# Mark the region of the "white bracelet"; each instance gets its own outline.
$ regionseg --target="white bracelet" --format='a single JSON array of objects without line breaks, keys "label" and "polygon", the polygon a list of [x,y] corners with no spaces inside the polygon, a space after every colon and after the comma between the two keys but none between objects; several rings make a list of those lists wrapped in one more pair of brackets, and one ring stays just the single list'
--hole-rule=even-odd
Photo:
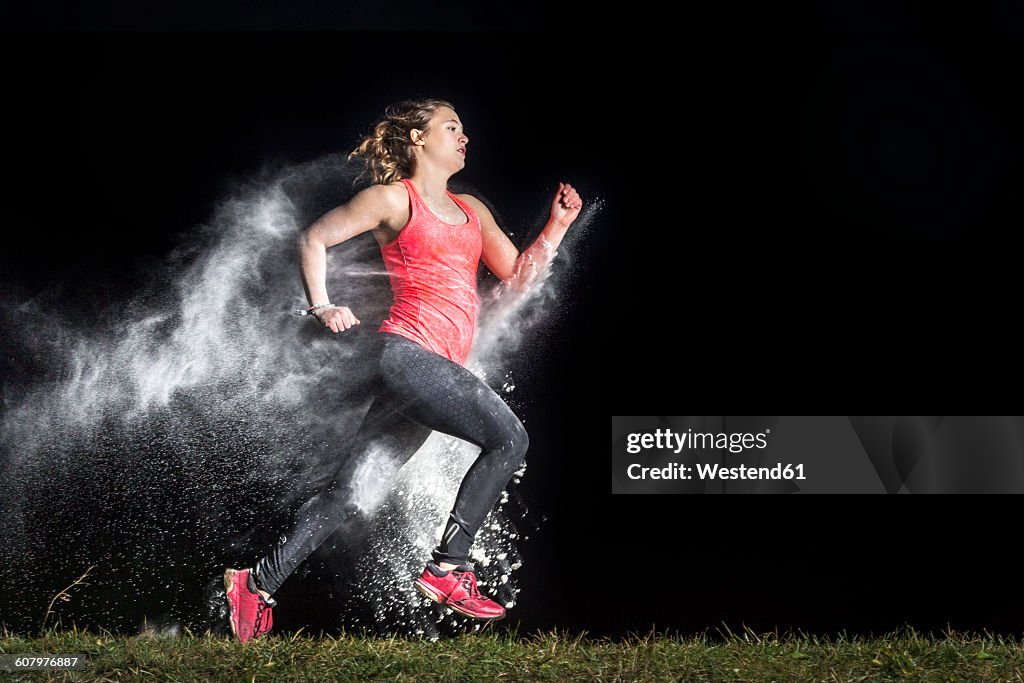
[{"label": "white bracelet", "polygon": [[299,309],[295,310],[295,314],[303,316],[313,316],[317,310],[324,308],[336,308],[336,306],[330,303],[326,303],[322,304],[318,304],[310,307],[306,309]]}]

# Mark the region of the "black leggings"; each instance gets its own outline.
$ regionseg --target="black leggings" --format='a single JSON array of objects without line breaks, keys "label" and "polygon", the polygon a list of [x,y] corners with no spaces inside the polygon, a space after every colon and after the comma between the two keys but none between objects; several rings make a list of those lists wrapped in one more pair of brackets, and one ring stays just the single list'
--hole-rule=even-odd
[{"label": "black leggings", "polygon": [[380,332],[379,390],[331,481],[297,511],[292,528],[256,566],[255,577],[259,588],[272,594],[297,567],[339,527],[373,511],[376,496],[367,491],[380,488],[380,481],[389,481],[435,430],[475,444],[482,449],[463,479],[441,541],[432,554],[434,561],[467,564],[470,544],[513,473],[522,466],[529,442],[524,426],[505,402],[487,385],[462,366],[399,335]]}]

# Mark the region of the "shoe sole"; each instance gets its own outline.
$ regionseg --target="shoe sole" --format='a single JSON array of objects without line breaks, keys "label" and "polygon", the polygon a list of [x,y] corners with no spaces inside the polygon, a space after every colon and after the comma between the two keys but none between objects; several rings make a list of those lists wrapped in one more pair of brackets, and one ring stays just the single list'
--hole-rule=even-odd
[{"label": "shoe sole", "polygon": [[475,615],[464,610],[453,604],[448,603],[427,584],[420,579],[416,579],[414,582],[415,587],[424,595],[428,598],[458,613],[470,618],[486,621],[499,621],[507,616],[507,611],[498,616],[491,617]]},{"label": "shoe sole", "polygon": [[235,609],[230,598],[230,594],[234,586],[234,577],[236,570],[229,568],[225,571],[223,580],[226,592],[225,596],[229,609],[229,621],[231,630],[233,635],[238,638],[237,628],[235,622]]}]

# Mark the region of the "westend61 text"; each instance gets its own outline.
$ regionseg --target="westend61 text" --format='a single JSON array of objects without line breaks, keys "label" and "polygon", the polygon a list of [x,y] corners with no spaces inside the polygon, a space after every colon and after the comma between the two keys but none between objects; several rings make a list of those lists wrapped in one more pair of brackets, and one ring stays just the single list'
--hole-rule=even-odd
[{"label": "westend61 text", "polygon": [[690,480],[696,477],[703,480],[806,480],[803,463],[794,465],[779,463],[772,467],[751,467],[744,465],[733,467],[723,467],[717,464],[696,464],[690,467],[677,462],[661,467],[645,467],[639,464],[632,464],[627,469],[627,476],[633,480],[658,479]]}]

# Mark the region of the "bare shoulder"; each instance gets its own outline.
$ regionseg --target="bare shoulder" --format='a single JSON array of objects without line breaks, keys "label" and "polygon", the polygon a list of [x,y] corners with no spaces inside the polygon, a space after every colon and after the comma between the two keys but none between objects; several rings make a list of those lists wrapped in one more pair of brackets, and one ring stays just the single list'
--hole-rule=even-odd
[{"label": "bare shoulder", "polygon": [[372,216],[376,224],[388,228],[400,227],[408,220],[409,210],[409,203],[408,196],[405,186],[401,183],[374,184],[358,192],[348,203],[350,210],[361,216]]},{"label": "bare shoulder", "polygon": [[472,195],[467,193],[458,193],[460,194],[453,193],[455,197],[471,205],[474,209],[479,206],[483,207],[484,206],[482,202]]},{"label": "bare shoulder", "polygon": [[455,194],[456,197],[467,204],[481,217],[485,217],[493,220],[491,213],[487,206],[480,200],[470,194]]},{"label": "bare shoulder", "polygon": [[389,184],[375,184],[361,191],[356,198],[365,195],[367,212],[371,212],[378,217],[377,227],[372,231],[379,244],[383,246],[396,238],[399,233],[409,221],[411,215],[410,208],[410,201],[407,188],[403,183],[397,181]]},{"label": "bare shoulder", "polygon": [[397,182],[387,184],[374,184],[360,191],[353,199],[365,205],[378,207],[385,213],[390,213],[394,210],[405,207],[408,202],[408,195],[404,184]]}]

